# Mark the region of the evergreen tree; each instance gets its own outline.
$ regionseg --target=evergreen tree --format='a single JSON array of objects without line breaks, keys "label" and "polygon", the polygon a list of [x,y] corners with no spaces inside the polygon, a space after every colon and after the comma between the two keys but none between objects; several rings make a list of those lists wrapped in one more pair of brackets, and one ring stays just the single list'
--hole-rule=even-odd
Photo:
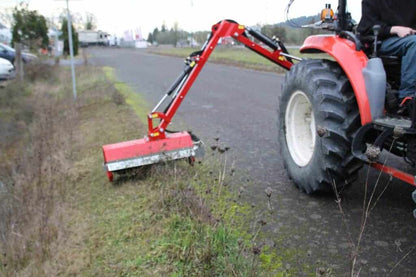
[{"label": "evergreen tree", "polygon": [[161,32],[166,32],[167,30],[165,23],[163,23],[161,27]]},{"label": "evergreen tree", "polygon": [[29,47],[33,51],[40,47],[47,47],[49,43],[49,39],[47,34],[48,30],[45,17],[37,13],[37,11],[31,11],[27,9],[27,5],[21,4],[20,6],[15,8],[13,12],[12,40],[12,46],[16,43],[21,43]]},{"label": "evergreen tree", "polygon": [[155,28],[153,31],[153,35],[152,38],[153,36],[153,41],[156,42],[157,42],[159,32],[158,28]]},{"label": "evergreen tree", "polygon": [[[68,26],[68,22],[66,18],[62,18],[62,22],[61,33],[62,31],[61,39],[65,40],[64,41],[64,51],[63,49],[64,54],[68,55],[70,54],[69,47],[69,43]],[[76,33],[75,29],[71,23],[72,38],[73,44],[74,57],[75,56],[78,54],[78,44],[79,46],[78,37],[78,33]]]},{"label": "evergreen tree", "polygon": [[148,42],[152,44],[153,44],[154,39],[153,38],[153,34],[151,33],[148,34],[147,42]]}]

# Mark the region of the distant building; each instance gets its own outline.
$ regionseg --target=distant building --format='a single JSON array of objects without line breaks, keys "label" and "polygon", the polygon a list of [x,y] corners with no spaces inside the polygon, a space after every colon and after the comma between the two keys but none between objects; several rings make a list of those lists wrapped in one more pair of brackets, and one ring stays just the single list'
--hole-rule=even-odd
[{"label": "distant building", "polygon": [[133,29],[127,30],[125,31],[121,41],[121,46],[128,47],[142,48],[146,48],[147,46],[147,41],[143,38],[141,30],[141,28],[137,28]]},{"label": "distant building", "polygon": [[119,38],[115,35],[110,35],[106,38],[108,38],[109,46],[119,46],[120,44]]},{"label": "distant building", "polygon": [[219,39],[218,44],[219,45],[231,46],[235,44],[235,43],[234,39],[230,36],[226,36],[228,37],[223,37]]},{"label": "distant building", "polygon": [[87,30],[82,30],[84,31],[79,31],[78,34],[79,42],[81,47],[87,47],[93,45],[109,46],[110,42],[109,41],[109,34],[105,32],[98,30],[99,31]]},{"label": "distant building", "polygon": [[11,33],[10,29],[9,29],[4,25],[0,23],[0,42],[7,45],[10,45],[12,37],[12,33]]}]

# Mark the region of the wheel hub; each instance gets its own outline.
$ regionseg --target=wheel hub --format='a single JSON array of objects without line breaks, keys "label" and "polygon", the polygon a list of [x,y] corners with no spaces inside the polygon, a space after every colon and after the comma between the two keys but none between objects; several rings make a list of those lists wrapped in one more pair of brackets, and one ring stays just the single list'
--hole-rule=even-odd
[{"label": "wheel hub", "polygon": [[285,131],[287,145],[292,158],[297,165],[302,167],[307,165],[311,161],[314,151],[316,139],[316,132],[315,119],[311,103],[309,99],[305,93],[301,91],[296,91],[291,96],[288,103],[285,114],[285,124],[286,130]]}]

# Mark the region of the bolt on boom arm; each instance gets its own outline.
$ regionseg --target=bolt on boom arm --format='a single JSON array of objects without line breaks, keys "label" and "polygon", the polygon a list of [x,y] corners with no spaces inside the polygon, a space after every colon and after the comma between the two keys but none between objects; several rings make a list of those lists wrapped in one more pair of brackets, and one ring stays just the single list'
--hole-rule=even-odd
[{"label": "bolt on boom arm", "polygon": [[[290,55],[281,41],[277,39],[273,39],[257,31],[239,24],[231,20],[223,20],[213,26],[211,33],[201,50],[193,53],[185,60],[185,69],[169,89],[165,95],[148,116],[148,139],[151,141],[166,138],[166,129],[188,92],[200,72],[221,38],[227,37],[231,37],[240,42],[253,51],[285,69],[289,70],[293,64],[293,60],[301,60],[300,58]],[[167,106],[164,112],[158,112],[157,110],[161,105],[170,95],[173,98]],[[266,48],[254,41],[250,40],[249,36],[253,37],[268,47]],[[160,121],[157,127],[153,126],[153,119],[159,119]]]}]

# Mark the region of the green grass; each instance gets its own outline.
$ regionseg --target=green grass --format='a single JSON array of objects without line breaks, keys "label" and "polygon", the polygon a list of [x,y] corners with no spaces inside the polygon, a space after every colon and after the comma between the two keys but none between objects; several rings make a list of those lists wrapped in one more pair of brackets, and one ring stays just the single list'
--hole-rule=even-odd
[{"label": "green grass", "polygon": [[[120,178],[113,184],[108,183],[100,165],[102,161],[101,153],[92,150],[106,143],[134,139],[143,135],[145,126],[141,124],[131,126],[138,123],[137,115],[143,115],[146,106],[140,98],[135,98],[128,86],[122,93],[129,105],[116,105],[108,98],[85,110],[82,117],[89,118],[81,128],[81,133],[90,144],[86,144],[80,152],[80,158],[75,170],[81,172],[82,179],[77,178],[77,195],[82,195],[82,200],[73,222],[87,222],[83,226],[88,226],[83,238],[88,238],[82,249],[77,249],[71,256],[76,256],[81,265],[76,272],[86,275],[110,275],[143,276],[168,275],[175,276],[200,275],[211,276],[241,276],[286,274],[286,270],[281,267],[283,257],[276,253],[269,260],[259,255],[272,255],[273,251],[253,253],[256,243],[255,239],[263,227],[254,223],[255,228],[251,228],[254,219],[252,207],[240,199],[237,192],[238,185],[233,180],[232,174],[234,170],[227,166],[227,153],[209,152],[203,163],[197,163],[192,168],[184,161],[180,161],[154,166],[147,171],[141,171],[138,176]],[[114,73],[110,68],[105,68],[106,76],[114,82]],[[104,134],[101,126],[105,124],[113,127]],[[141,108],[133,114],[131,105]]]},{"label": "green grass", "polygon": [[[97,166],[101,157],[96,156],[93,163],[91,158],[79,162],[77,171],[89,167],[92,173],[85,176],[83,180],[78,180],[77,193],[83,195],[78,216],[72,220],[76,223],[87,221],[88,228],[83,237],[88,238],[86,245],[81,249],[77,249],[73,256],[78,255],[89,264],[81,267],[78,272],[87,275],[117,275],[150,276],[170,274],[174,276],[195,275],[232,275],[235,271],[239,276],[248,275],[251,271],[258,272],[258,268],[252,264],[249,235],[242,230],[242,226],[232,225],[224,219],[236,216],[236,211],[247,209],[243,204],[238,205],[222,216],[215,206],[226,206],[229,194],[224,191],[219,193],[219,186],[211,186],[215,179],[205,165],[198,165],[191,167],[185,162],[170,163],[153,167],[144,180],[138,177],[122,179],[113,184],[107,182],[101,169]],[[211,200],[204,200],[201,196],[207,192],[207,187],[211,187]],[[193,189],[195,184],[199,186],[199,192]],[[243,212],[244,216],[249,216],[248,212]],[[209,206],[216,210],[211,212]]]},{"label": "green grass", "polygon": [[[142,137],[146,129],[141,120],[147,111],[147,104],[126,85],[117,81],[112,68],[103,68],[107,78],[116,85],[121,85],[121,93],[126,100],[126,104],[119,105],[115,104],[112,97],[103,97],[81,111],[81,117],[86,119],[80,127],[83,144],[79,150],[78,161],[74,167],[75,185],[75,209],[71,224],[74,228],[70,233],[77,234],[72,241],[81,240],[80,248],[61,248],[75,261],[66,273],[88,275],[158,276],[162,275],[179,276],[285,276],[296,275],[300,272],[314,272],[313,268],[292,268],[288,270],[283,266],[284,262],[297,259],[302,251],[295,249],[277,249],[257,247],[258,240],[263,231],[263,226],[254,215],[258,210],[240,199],[238,191],[242,185],[234,180],[235,171],[228,160],[227,152],[208,151],[203,163],[196,163],[193,167],[184,161],[179,161],[157,165],[132,175],[119,177],[114,184],[108,182],[101,167],[102,157],[99,148],[104,144],[134,139]],[[260,252],[253,251],[258,248]]]},{"label": "green grass", "polygon": [[[259,55],[252,52],[244,48],[239,48],[217,47],[209,58],[210,62],[225,64],[247,68],[262,70],[275,71],[284,72],[280,68],[264,58]],[[148,51],[155,54],[173,56],[186,58],[188,56],[197,49],[187,48],[152,48]]]},{"label": "green grass", "polygon": [[118,81],[113,68],[109,67],[103,67],[103,71],[105,75],[110,82],[114,84],[115,89],[126,99],[126,103],[134,110],[137,116],[145,122],[145,119],[150,109],[149,106],[141,94],[135,92],[125,83]]}]

